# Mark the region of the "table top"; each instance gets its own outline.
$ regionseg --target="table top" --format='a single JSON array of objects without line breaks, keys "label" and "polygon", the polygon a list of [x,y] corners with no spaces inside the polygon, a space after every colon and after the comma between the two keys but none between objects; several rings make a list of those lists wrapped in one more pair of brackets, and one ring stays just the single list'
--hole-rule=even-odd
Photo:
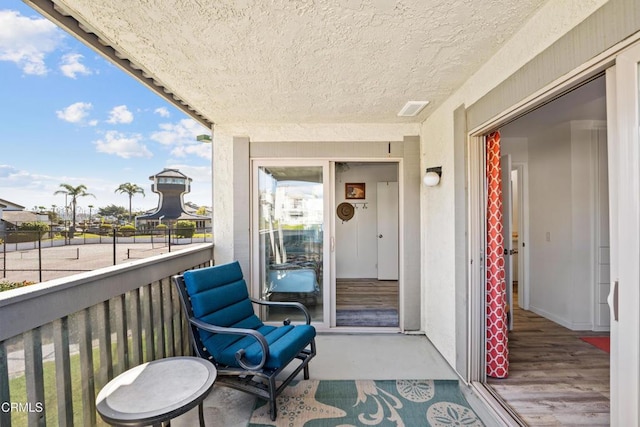
[{"label": "table top", "polygon": [[111,380],[99,393],[96,400],[96,407],[99,413],[106,422],[112,422],[124,425],[143,425],[170,419],[186,412],[199,404],[207,395],[213,386],[216,376],[216,370],[212,362],[196,357],[170,357],[142,364],[130,369]]}]

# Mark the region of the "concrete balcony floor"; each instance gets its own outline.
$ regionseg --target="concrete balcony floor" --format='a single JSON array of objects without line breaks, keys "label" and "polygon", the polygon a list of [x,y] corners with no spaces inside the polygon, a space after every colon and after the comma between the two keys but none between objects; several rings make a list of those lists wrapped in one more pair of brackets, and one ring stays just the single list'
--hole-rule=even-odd
[{"label": "concrete balcony floor", "polygon": [[[339,334],[330,333],[317,335],[317,355],[310,363],[310,378],[323,380],[336,379],[458,379],[457,375],[441,355],[424,335],[382,334]],[[225,387],[215,387],[204,402],[204,412],[206,426],[247,427],[256,399],[248,394]],[[465,393],[469,402],[486,425],[497,425],[486,409],[475,396]],[[197,408],[171,421],[173,427],[190,427],[198,424]]]}]

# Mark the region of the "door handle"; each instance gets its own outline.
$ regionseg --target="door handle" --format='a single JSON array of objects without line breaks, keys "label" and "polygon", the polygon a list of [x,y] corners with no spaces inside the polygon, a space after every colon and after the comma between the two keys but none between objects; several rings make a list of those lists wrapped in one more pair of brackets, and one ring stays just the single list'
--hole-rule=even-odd
[{"label": "door handle", "polygon": [[618,321],[618,286],[619,282],[617,281],[612,282],[609,294],[607,298],[607,302],[613,317],[613,321]]}]

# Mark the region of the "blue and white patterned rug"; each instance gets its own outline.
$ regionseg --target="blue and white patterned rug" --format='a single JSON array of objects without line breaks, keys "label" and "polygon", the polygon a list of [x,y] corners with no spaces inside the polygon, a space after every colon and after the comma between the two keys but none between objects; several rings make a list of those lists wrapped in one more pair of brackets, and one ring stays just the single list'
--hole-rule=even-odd
[{"label": "blue and white patterned rug", "polygon": [[270,420],[269,405],[263,400],[258,400],[248,427],[273,426],[310,427],[393,426],[397,427],[448,426],[466,426],[475,427],[484,425],[462,394],[456,380],[303,380],[288,386],[277,399],[278,415],[275,422]]}]

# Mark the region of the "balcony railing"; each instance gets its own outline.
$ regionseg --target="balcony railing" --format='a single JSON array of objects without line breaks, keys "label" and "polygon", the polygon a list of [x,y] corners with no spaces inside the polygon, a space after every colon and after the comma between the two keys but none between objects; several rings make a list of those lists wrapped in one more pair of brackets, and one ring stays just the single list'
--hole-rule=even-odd
[{"label": "balcony railing", "polygon": [[191,353],[186,332],[187,327],[171,277],[189,269],[211,265],[213,258],[213,244],[204,245],[101,269],[0,293],[0,426],[85,425],[102,425],[95,409],[95,398],[100,389],[113,377],[138,364],[161,358]]}]

